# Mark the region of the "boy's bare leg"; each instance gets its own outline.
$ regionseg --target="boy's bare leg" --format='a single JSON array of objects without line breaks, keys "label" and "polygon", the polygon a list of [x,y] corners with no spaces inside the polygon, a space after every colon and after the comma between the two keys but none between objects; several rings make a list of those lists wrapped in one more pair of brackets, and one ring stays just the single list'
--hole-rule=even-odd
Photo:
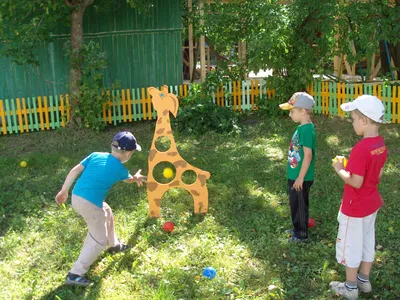
[{"label": "boy's bare leg", "polygon": [[358,270],[358,268],[352,268],[346,267],[346,281],[356,282],[357,278]]},{"label": "boy's bare leg", "polygon": [[372,268],[373,262],[361,262],[360,269],[359,268],[360,274],[361,274],[369,276]]}]

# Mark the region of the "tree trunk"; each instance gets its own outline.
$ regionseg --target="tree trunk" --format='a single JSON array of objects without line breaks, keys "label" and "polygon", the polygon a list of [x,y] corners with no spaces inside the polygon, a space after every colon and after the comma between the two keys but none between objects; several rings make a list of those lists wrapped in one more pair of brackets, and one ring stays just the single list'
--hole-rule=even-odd
[{"label": "tree trunk", "polygon": [[84,58],[80,54],[80,50],[84,42],[83,25],[83,19],[84,13],[86,8],[92,4],[93,4],[94,0],[64,0],[65,4],[71,9],[71,45],[72,47],[71,52],[72,54],[70,58],[70,98],[69,96],[70,104],[70,126],[79,125],[81,122],[80,118],[74,113],[75,109],[79,104],[79,101],[81,96],[80,89],[80,85],[82,74],[82,65]]}]

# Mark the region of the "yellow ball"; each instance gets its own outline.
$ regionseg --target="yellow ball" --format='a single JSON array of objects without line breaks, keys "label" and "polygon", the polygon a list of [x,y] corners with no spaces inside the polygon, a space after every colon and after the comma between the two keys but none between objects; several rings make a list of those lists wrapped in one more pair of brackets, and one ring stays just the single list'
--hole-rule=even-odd
[{"label": "yellow ball", "polygon": [[170,168],[165,168],[163,171],[163,176],[166,178],[171,178],[173,175],[173,170]]},{"label": "yellow ball", "polygon": [[348,162],[347,158],[343,156],[337,156],[333,159],[332,160],[332,164],[336,163],[338,159],[343,161],[343,166],[346,167]]},{"label": "yellow ball", "polygon": [[25,161],[21,161],[20,166],[23,168],[27,167],[27,162]]}]

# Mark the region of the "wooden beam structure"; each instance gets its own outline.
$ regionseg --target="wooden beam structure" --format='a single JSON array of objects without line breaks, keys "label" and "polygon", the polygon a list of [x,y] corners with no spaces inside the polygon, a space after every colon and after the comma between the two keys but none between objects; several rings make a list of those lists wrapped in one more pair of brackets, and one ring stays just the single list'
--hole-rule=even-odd
[{"label": "wooden beam structure", "polygon": [[[189,19],[188,35],[189,51],[189,78],[191,83],[193,81],[193,77],[194,71],[193,73],[193,68],[195,68],[194,61],[194,54],[193,35],[193,25],[191,20]],[[191,13],[193,7],[192,0],[188,0],[188,5],[189,13]]]},{"label": "wooden beam structure", "polygon": [[[206,69],[205,50],[205,38],[204,36],[200,36],[199,42],[200,44],[200,62],[201,82],[204,82],[206,77]],[[203,6],[204,8],[203,1],[204,0],[199,0],[200,16],[200,25],[204,25],[204,18],[203,20],[204,11]]]}]

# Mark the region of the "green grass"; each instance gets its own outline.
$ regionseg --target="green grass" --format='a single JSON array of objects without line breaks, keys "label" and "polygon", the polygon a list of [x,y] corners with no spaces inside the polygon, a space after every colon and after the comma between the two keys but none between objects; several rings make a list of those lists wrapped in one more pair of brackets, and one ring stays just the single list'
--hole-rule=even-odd
[{"label": "green grass", "polygon": [[[338,154],[347,155],[357,139],[349,122],[335,118],[314,117],[318,138],[316,169],[316,180],[311,190],[310,216],[317,220],[317,226],[310,231],[311,242],[303,245],[288,244],[284,232],[291,225],[285,177],[285,163],[288,144],[296,125],[289,120],[250,122],[239,135],[222,135],[210,133],[197,137],[174,134],[181,154],[189,163],[212,173],[209,182],[209,214],[194,216],[192,200],[184,190],[171,190],[162,198],[162,219],[147,219],[146,188],[120,183],[111,190],[107,199],[115,214],[117,234],[120,238],[135,245],[131,251],[113,256],[103,253],[86,276],[97,283],[88,289],[64,286],[62,282],[79,253],[86,233],[84,222],[75,214],[68,200],[66,208],[57,206],[54,199],[69,170],[92,151],[108,151],[112,135],[126,127],[110,127],[103,133],[63,130],[6,136],[0,137],[0,299],[265,299],[337,299],[327,290],[330,280],[344,279],[344,268],[335,262],[335,243],[337,231],[337,217],[343,185],[330,166],[331,159]],[[400,269],[400,206],[399,202],[400,164],[399,125],[385,125],[380,129],[389,149],[389,157],[380,188],[385,203],[378,215],[376,230],[378,250],[371,278],[374,286],[373,294],[360,299],[400,299],[400,283],[398,276]],[[153,121],[126,125],[136,136],[143,149],[143,153],[135,153],[126,166],[134,173],[139,167],[147,174],[147,157],[154,129]],[[203,268],[212,265],[217,271],[216,279],[210,280],[201,276]],[[163,223],[168,220],[175,222],[176,228],[170,235],[160,230]],[[28,162],[28,168],[18,167],[22,159]]]}]

